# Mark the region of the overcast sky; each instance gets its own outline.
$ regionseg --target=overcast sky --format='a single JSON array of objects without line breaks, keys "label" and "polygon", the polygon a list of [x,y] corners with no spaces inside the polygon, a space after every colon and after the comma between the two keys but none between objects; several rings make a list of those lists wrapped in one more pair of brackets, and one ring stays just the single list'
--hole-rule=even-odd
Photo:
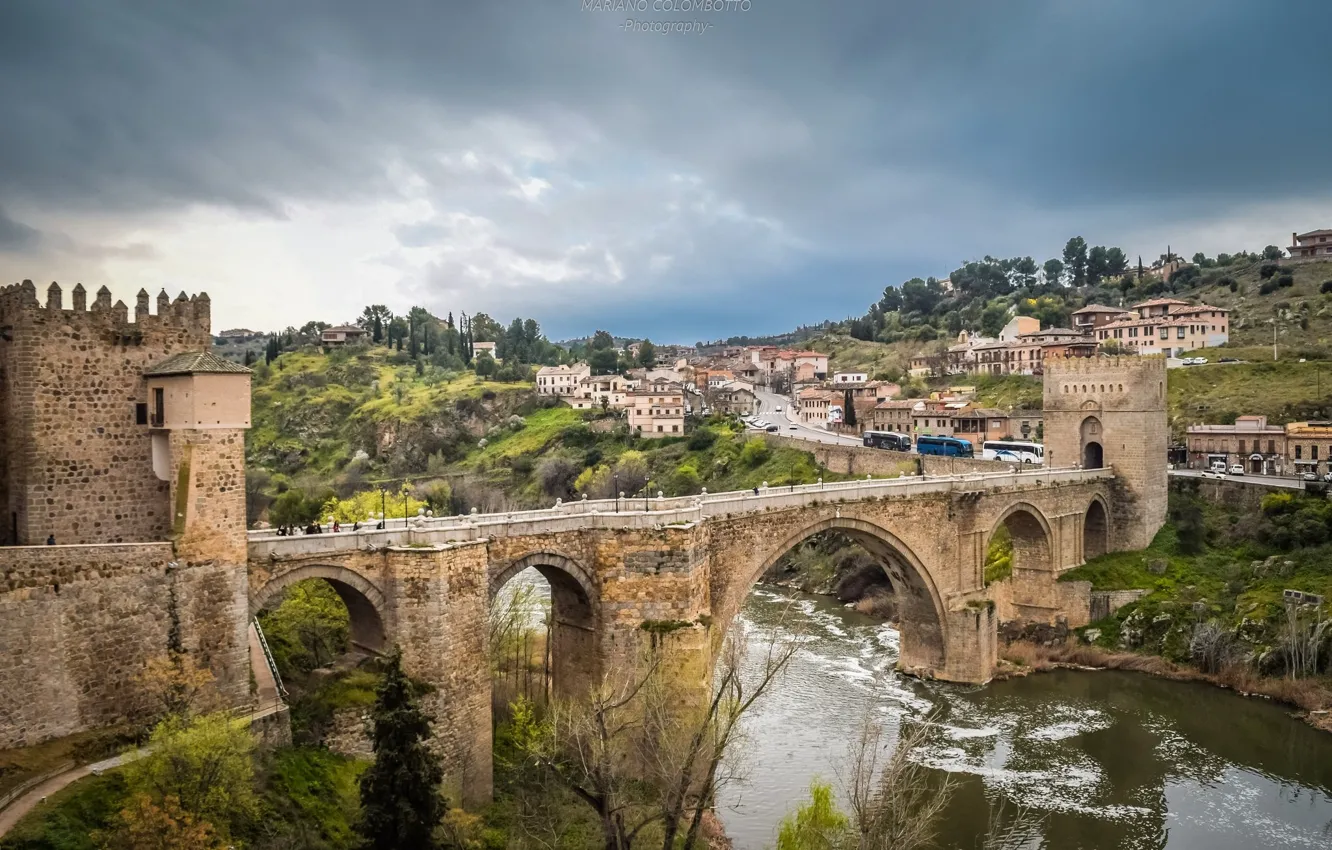
[{"label": "overcast sky", "polygon": [[[366,303],[537,318],[552,339],[603,329],[667,342],[770,332],[862,312],[886,284],[947,271],[984,255],[1054,257],[1071,234],[1154,258],[1169,244],[1186,255],[1288,244],[1291,232],[1332,226],[1332,62],[1325,3],[1275,0],[747,0],[720,11],[656,11],[664,0],[638,0],[645,12],[583,10],[584,0],[242,1],[4,0],[0,11],[0,280],[108,286],[130,305],[138,288],[211,293],[215,329],[350,321]],[[627,20],[708,24],[703,33],[636,31]]]}]

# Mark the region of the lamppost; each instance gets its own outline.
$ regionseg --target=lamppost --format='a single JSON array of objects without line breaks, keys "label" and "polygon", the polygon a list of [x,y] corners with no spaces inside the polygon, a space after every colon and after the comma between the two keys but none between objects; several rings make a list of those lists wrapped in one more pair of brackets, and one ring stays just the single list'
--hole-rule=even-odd
[{"label": "lamppost", "polygon": [[377,528],[386,529],[386,522],[385,518],[386,514],[386,498],[387,488],[381,485],[379,489],[381,493],[381,504],[380,521]]},{"label": "lamppost", "polygon": [[619,489],[618,482],[618,475],[613,474],[613,486],[615,495],[616,505],[615,509],[618,514],[620,505],[620,500],[623,494]]},{"label": "lamppost", "polygon": [[650,483],[650,479],[645,481],[644,490],[645,508],[645,512],[650,511],[649,497]]}]

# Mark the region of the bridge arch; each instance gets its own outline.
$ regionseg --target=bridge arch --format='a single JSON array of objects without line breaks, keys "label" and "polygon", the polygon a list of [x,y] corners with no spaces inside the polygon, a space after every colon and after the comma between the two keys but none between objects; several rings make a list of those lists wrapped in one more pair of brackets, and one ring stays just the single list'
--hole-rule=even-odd
[{"label": "bridge arch", "polygon": [[602,669],[598,640],[599,628],[598,593],[592,572],[575,559],[556,551],[537,551],[495,566],[490,570],[489,597],[493,602],[504,587],[522,572],[532,569],[541,575],[550,588],[551,616],[549,635],[551,686],[555,696],[562,698],[578,697],[600,683]]},{"label": "bridge arch", "polygon": [[274,577],[250,597],[249,608],[251,617],[255,617],[287,587],[308,579],[322,579],[328,582],[342,600],[348,611],[352,645],[360,649],[376,653],[384,652],[388,640],[384,613],[387,609],[383,591],[366,577],[346,567],[334,565],[315,564],[300,566]]},{"label": "bridge arch", "polygon": [[1020,501],[1009,504],[1002,512],[992,526],[986,540],[987,551],[990,542],[1001,526],[1006,526],[1012,541],[1014,571],[1053,571],[1055,566],[1055,545],[1054,534],[1049,521],[1041,510],[1030,502]]},{"label": "bridge arch", "polygon": [[722,624],[724,630],[756,582],[784,555],[804,540],[823,531],[836,530],[853,539],[873,555],[888,576],[897,597],[900,616],[899,628],[901,639],[899,663],[905,669],[915,671],[941,671],[945,668],[948,642],[946,609],[933,576],[927,566],[905,542],[883,527],[864,520],[846,517],[832,517],[813,523],[788,536],[760,561],[757,567],[736,586],[733,597],[726,601],[728,611]]},{"label": "bridge arch", "polygon": [[1109,539],[1110,525],[1108,508],[1101,496],[1097,495],[1092,498],[1083,516],[1082,531],[1082,559],[1086,561],[1109,552]]}]

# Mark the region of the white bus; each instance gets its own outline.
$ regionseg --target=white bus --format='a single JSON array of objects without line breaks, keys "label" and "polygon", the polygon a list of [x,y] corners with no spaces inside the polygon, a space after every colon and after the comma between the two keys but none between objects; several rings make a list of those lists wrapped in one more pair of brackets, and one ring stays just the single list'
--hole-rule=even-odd
[{"label": "white bus", "polygon": [[1037,464],[1043,464],[1044,450],[1043,445],[1038,443],[1018,441],[985,441],[983,445],[983,459],[1010,462],[1017,462]]}]

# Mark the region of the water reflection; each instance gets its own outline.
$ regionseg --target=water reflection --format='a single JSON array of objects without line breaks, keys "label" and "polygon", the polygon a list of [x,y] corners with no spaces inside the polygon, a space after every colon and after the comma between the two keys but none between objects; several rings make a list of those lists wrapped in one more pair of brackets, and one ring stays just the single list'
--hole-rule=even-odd
[{"label": "water reflection", "polygon": [[890,673],[897,651],[895,631],[825,601],[762,588],[751,595],[740,624],[751,632],[751,650],[757,652],[786,616],[807,633],[784,682],[747,718],[746,783],[724,789],[722,816],[738,850],[771,847],[780,817],[803,798],[813,776],[834,781],[865,711],[881,713],[894,729],[898,717],[936,709],[941,735],[919,755],[922,762],[953,774],[961,783],[944,819],[941,847],[977,848],[996,809],[1007,821],[1026,808],[1042,819],[1027,846],[1063,850],[1102,848],[1332,848],[1332,738],[1288,717],[1280,707],[1198,684],[1176,683],[1129,673],[1065,671],[1002,682],[980,689],[913,682]]}]

